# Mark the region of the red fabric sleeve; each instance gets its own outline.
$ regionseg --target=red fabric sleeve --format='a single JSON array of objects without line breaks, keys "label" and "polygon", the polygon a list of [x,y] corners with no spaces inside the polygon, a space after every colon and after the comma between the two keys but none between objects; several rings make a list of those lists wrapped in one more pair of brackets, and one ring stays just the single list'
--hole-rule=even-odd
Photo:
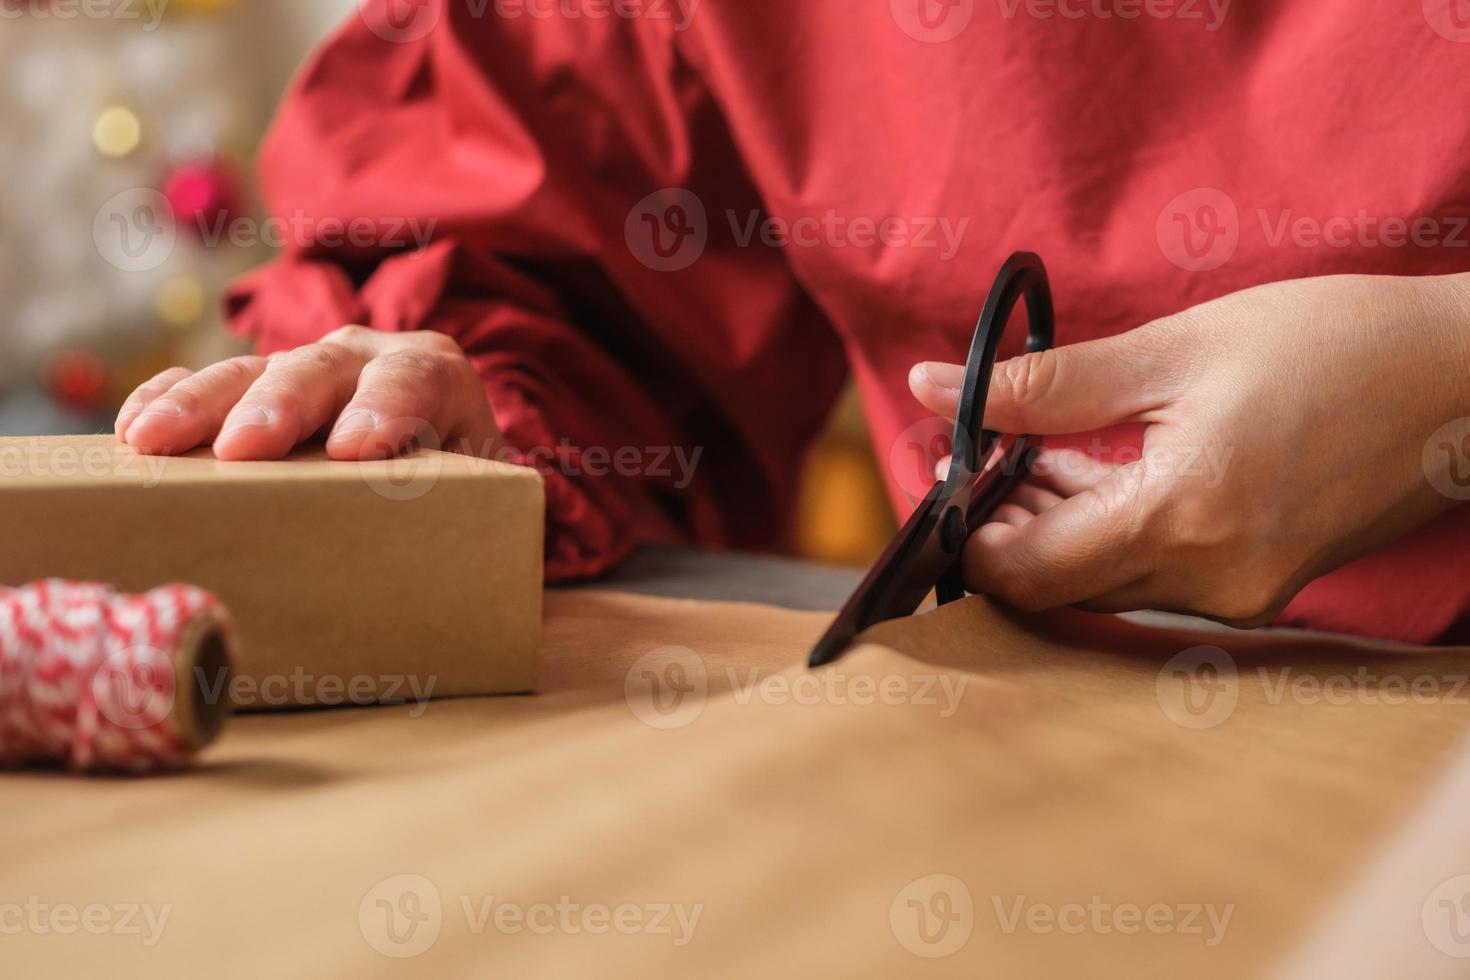
[{"label": "red fabric sleeve", "polygon": [[846,370],[840,344],[775,250],[712,245],[688,268],[666,272],[642,262],[624,232],[640,201],[659,188],[687,187],[716,213],[759,206],[715,104],[678,55],[669,24],[641,19],[473,18],[463,5],[429,0],[442,22],[422,40],[392,40],[383,2],[368,3],[305,68],[281,109],[261,156],[261,180],[268,207],[290,239],[281,259],[235,284],[227,303],[233,325],[266,353],[307,343],[348,322],[393,331],[436,329],[457,338],[478,369],[506,439],[548,479],[547,576],[557,580],[600,572],[642,541],[694,541],[717,546],[768,547],[783,538],[802,452],[821,424]]}]

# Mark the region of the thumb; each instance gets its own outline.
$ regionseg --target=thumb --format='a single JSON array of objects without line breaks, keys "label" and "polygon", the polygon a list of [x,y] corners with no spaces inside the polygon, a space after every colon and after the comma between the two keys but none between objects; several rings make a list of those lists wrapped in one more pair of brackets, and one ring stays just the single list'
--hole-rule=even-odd
[{"label": "thumb", "polygon": [[[1141,328],[1112,337],[1026,354],[996,364],[991,378],[984,419],[985,428],[1007,433],[1058,434],[1089,431],[1138,418],[1170,401],[1173,378],[1166,359],[1160,356],[1159,331]],[[931,411],[950,418],[957,412],[964,371],[961,365],[922,361],[910,371],[909,383],[914,395]]]}]

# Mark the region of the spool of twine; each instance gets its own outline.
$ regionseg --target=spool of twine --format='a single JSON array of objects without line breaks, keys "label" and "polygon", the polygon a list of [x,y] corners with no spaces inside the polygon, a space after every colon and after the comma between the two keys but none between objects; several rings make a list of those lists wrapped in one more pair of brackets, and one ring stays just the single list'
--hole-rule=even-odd
[{"label": "spool of twine", "polygon": [[79,771],[145,772],[183,768],[220,733],[230,712],[229,677],[236,660],[234,631],[227,612],[211,594],[190,585],[169,585],[139,596],[126,595],[104,585],[51,580],[15,589],[0,588],[0,765],[53,764]]}]

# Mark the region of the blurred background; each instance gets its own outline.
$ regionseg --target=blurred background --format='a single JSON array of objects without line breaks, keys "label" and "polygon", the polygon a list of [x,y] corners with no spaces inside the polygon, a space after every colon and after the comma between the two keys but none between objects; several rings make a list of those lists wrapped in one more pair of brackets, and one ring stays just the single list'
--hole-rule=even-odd
[{"label": "blurred background", "polygon": [[[356,0],[0,0],[0,359],[0,436],[110,431],[116,406],[135,386],[169,365],[200,366],[242,349],[221,326],[220,294],[232,277],[271,258],[270,244],[202,234],[199,229],[224,229],[233,216],[264,217],[254,186],[254,151],[295,68],[318,41],[356,8]],[[865,565],[880,551],[894,527],[856,400],[849,391],[835,411],[829,431],[811,456],[791,550],[798,556]]]}]

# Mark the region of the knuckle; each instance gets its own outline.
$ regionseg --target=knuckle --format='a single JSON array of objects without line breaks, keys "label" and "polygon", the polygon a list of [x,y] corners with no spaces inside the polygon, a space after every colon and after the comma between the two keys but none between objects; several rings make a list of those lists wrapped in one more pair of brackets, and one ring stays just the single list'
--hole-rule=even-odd
[{"label": "knuckle", "polygon": [[1001,363],[1001,386],[1016,406],[1025,407],[1045,399],[1054,385],[1057,374],[1059,356],[1055,350],[1047,349],[1042,351],[1028,352]]},{"label": "knuckle", "polygon": [[370,328],[355,324],[348,324],[331,331],[322,338],[322,343],[333,343],[350,344],[364,340],[374,333]]},{"label": "knuckle", "polygon": [[1172,501],[1165,507],[1161,507],[1156,519],[1161,531],[1173,550],[1192,553],[1213,552],[1226,548],[1240,537],[1238,512],[1227,507],[1223,512],[1209,501],[1190,495],[1181,499]]},{"label": "knuckle", "polygon": [[423,330],[406,335],[413,343],[435,353],[463,357],[463,351],[459,344],[452,338],[441,332],[433,330]]},{"label": "knuckle", "polygon": [[1186,491],[1172,493],[1159,504],[1155,522],[1160,535],[1174,551],[1190,554],[1193,560],[1231,563],[1233,556],[1250,555],[1253,545],[1271,537],[1268,513],[1263,509],[1233,505],[1222,492],[1191,487]]},{"label": "knuckle", "polygon": [[305,369],[315,372],[330,373],[336,371],[343,363],[341,347],[330,343],[318,343],[296,349],[282,356],[279,360],[272,362],[272,366],[278,370],[297,369]]},{"label": "knuckle", "polygon": [[220,362],[212,368],[213,381],[235,384],[248,384],[257,376],[260,363],[259,358],[249,357],[235,357]]},{"label": "knuckle", "polygon": [[1153,543],[1166,534],[1164,529],[1169,517],[1169,498],[1151,483],[1148,473],[1135,463],[1119,469],[1112,478],[1079,495],[1080,504],[1093,508],[1092,517],[1097,527],[1106,528],[1118,546],[1137,547]]},{"label": "knuckle", "polygon": [[455,379],[456,360],[444,354],[423,349],[411,348],[399,351],[388,356],[396,367],[420,377],[424,385],[436,391],[446,389]]},{"label": "knuckle", "polygon": [[299,390],[292,385],[272,384],[255,386],[251,390],[246,398],[241,400],[240,406],[264,408],[285,415],[301,415],[306,407],[306,402]]}]

